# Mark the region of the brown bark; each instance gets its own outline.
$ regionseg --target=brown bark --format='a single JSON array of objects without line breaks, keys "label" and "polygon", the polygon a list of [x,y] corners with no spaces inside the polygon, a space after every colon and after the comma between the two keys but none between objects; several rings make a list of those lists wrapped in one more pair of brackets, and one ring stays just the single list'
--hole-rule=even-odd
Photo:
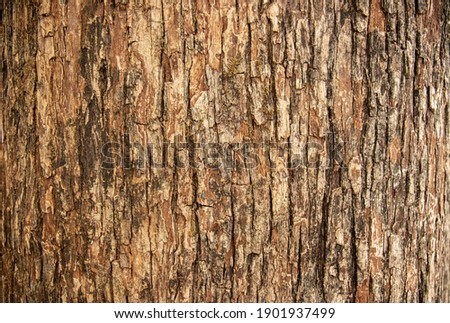
[{"label": "brown bark", "polygon": [[[2,91],[1,196],[0,239],[1,261],[0,301],[104,302],[146,301],[189,302],[330,302],[450,302],[450,162],[448,0],[267,1],[133,0],[2,0]],[[229,153],[233,144],[236,152],[217,168],[209,164],[217,148]],[[253,148],[251,159],[241,147]]]}]

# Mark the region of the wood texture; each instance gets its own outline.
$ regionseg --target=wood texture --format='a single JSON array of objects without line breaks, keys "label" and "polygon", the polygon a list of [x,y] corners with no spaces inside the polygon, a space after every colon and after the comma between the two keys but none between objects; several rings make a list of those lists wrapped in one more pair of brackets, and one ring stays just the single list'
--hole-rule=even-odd
[{"label": "wood texture", "polygon": [[[449,4],[447,0],[332,0],[328,1],[184,0],[2,0],[2,107],[0,252],[1,262],[0,300],[4,302],[245,302],[450,302],[450,203]],[[215,159],[217,151],[228,158]]]}]

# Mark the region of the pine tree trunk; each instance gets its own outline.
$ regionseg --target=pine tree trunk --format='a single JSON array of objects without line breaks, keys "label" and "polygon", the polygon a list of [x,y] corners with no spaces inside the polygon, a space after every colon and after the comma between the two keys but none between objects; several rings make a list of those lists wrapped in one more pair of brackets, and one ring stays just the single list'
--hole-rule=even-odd
[{"label": "pine tree trunk", "polygon": [[207,0],[2,0],[2,67],[0,237],[1,263],[0,300],[4,302],[163,302],[450,302],[450,202],[449,3],[445,0],[333,0],[327,1]]}]

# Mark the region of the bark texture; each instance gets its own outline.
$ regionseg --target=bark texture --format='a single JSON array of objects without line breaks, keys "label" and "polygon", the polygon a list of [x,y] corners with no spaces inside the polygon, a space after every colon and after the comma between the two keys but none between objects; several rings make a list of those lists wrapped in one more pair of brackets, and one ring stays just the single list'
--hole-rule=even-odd
[{"label": "bark texture", "polygon": [[[450,203],[449,2],[445,0],[332,0],[328,1],[204,0],[2,0],[2,107],[0,252],[1,262],[0,300],[4,302],[48,301],[55,302],[204,302],[354,302],[450,302]],[[252,152],[258,163],[250,166],[240,152],[231,156],[235,165],[209,168],[204,162],[211,154],[198,143],[217,143],[219,148],[246,143],[278,143],[277,149],[257,149]],[[105,167],[105,147],[109,143],[121,144],[111,167]],[[150,162],[133,143],[152,148]],[[155,159],[166,160],[166,166],[157,168]],[[179,150],[165,143],[180,143]],[[176,164],[181,155],[186,164]]]}]

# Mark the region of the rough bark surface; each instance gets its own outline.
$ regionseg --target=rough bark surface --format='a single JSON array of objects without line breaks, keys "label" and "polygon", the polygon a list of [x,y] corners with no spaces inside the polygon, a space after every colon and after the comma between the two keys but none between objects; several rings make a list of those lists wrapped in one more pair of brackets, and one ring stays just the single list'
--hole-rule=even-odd
[{"label": "rough bark surface", "polygon": [[[189,302],[330,302],[450,302],[450,201],[449,4],[447,0],[336,0],[324,1],[210,0],[92,0],[2,0],[2,23],[1,194],[0,240],[1,260],[0,300],[4,302],[46,301],[57,302]],[[256,167],[234,153],[235,166],[209,167],[203,162],[211,155],[198,143],[217,143],[221,147],[245,143],[277,143],[281,149],[255,149]],[[123,162],[104,167],[106,144],[119,143],[123,153],[114,154]],[[152,156],[167,163],[163,168],[143,157],[135,143],[152,148]],[[183,143],[176,149],[164,143]],[[184,167],[177,164],[180,155],[185,162]]]}]

